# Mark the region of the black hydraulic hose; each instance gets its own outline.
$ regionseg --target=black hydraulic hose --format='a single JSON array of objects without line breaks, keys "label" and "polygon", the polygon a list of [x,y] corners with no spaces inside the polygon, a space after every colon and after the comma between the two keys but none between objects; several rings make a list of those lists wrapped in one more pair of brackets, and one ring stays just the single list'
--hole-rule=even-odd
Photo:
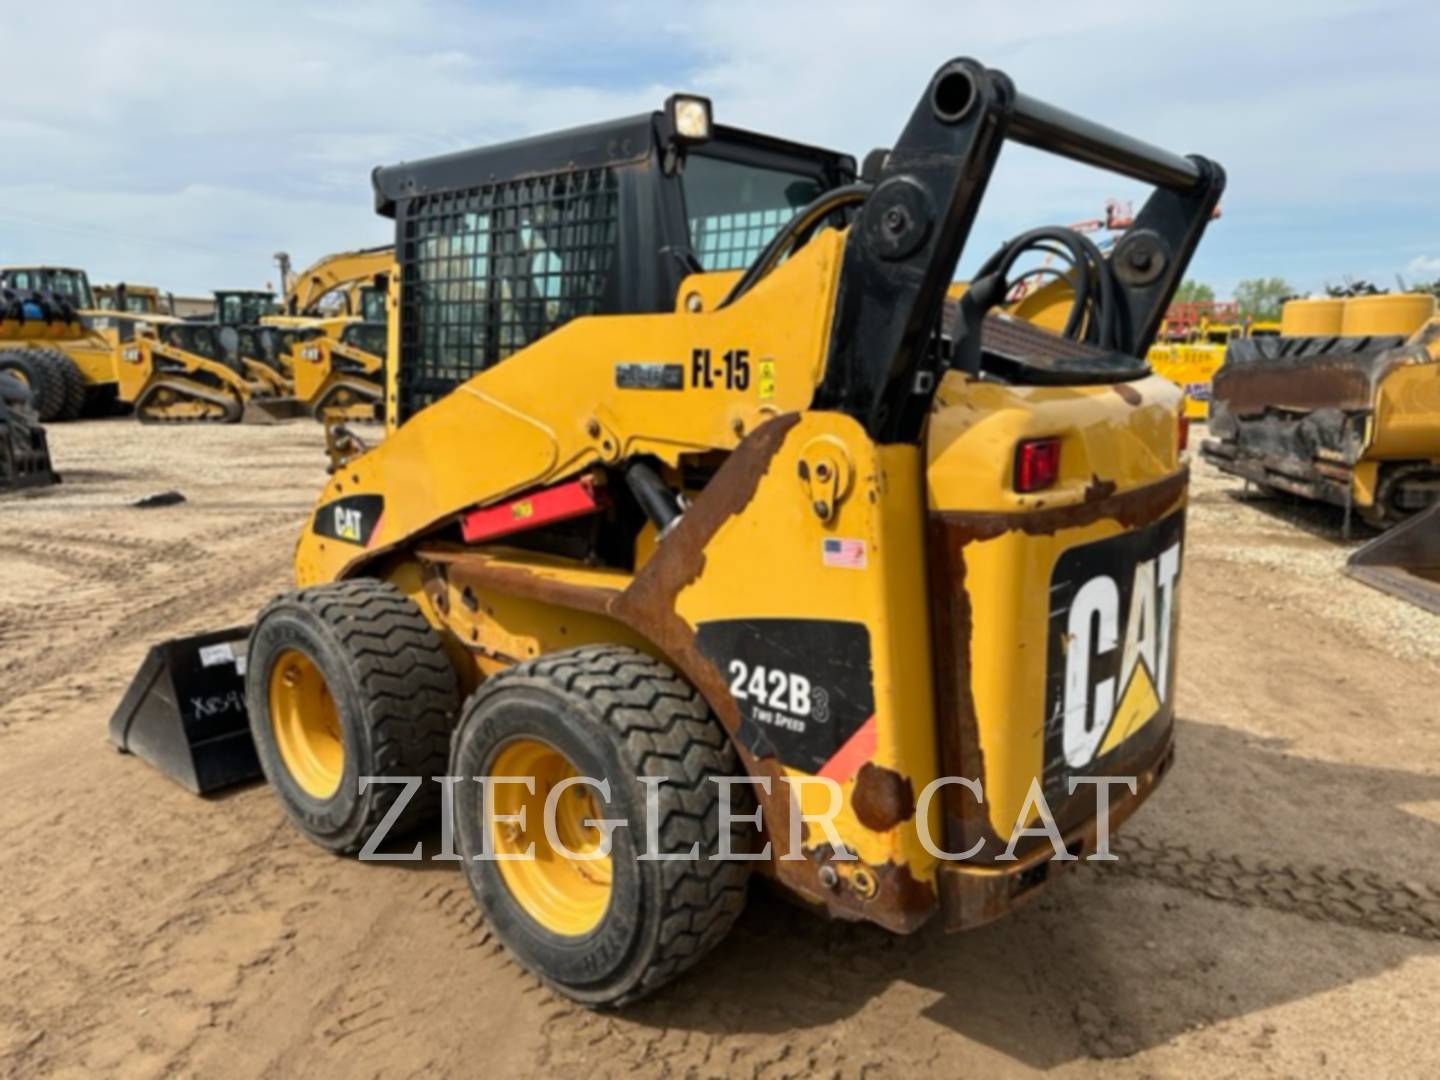
[{"label": "black hydraulic hose", "polygon": [[[1063,249],[1074,269],[1074,297],[1063,335],[1074,340],[1085,340],[1102,348],[1115,348],[1119,337],[1119,309],[1115,301],[1116,286],[1110,265],[1096,244],[1084,235],[1065,227],[1047,226],[1031,230],[1005,243],[977,272],[977,279],[994,275],[1005,279],[1016,262],[1027,252],[1040,250],[1055,254],[1054,244]],[[1098,293],[1092,303],[1092,289]]]},{"label": "black hydraulic hose", "polygon": [[768,274],[793,247],[828,215],[846,206],[863,202],[874,186],[864,182],[857,182],[832,189],[824,193],[801,210],[775,234],[718,306],[722,308],[737,300]]}]

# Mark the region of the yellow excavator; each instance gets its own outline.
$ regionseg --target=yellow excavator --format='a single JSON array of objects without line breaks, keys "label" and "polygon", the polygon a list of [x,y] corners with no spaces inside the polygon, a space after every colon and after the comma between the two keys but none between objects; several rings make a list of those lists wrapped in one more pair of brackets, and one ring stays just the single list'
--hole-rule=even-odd
[{"label": "yellow excavator", "polygon": [[1357,551],[1346,564],[1349,575],[1440,613],[1440,320],[1433,295],[1401,293],[1291,300],[1283,306],[1280,335],[1232,342],[1214,381],[1209,438],[1201,447],[1205,460],[1260,487],[1338,506],[1358,515],[1374,528],[1389,530]]},{"label": "yellow excavator", "polygon": [[[325,850],[375,856],[407,829],[444,814],[440,836],[495,934],[517,961],[572,999],[594,1006],[634,1002],[691,967],[725,938],[757,872],[820,912],[909,934],[934,918],[955,931],[996,920],[1090,854],[1152,793],[1173,762],[1176,638],[1188,472],[1178,444],[1181,394],[1142,361],[1223,190],[1223,171],[1204,157],[1175,155],[1022,94],[1004,73],[958,58],[934,72],[893,146],[857,165],[848,155],[713,123],[709,100],[677,93],[655,112],[374,172],[378,208],[395,222],[400,273],[392,276],[388,436],[372,449],[353,444],[304,523],[295,555],[295,587],[265,607],[254,626],[156,645],[111,720],[111,739],[198,791],[263,772],[293,825]],[[1015,237],[981,265],[945,323],[946,292],[1006,142],[1021,142],[1155,187],[1109,257],[1070,229],[1038,228]],[[1078,264],[1060,334],[1000,311],[1023,261],[1060,247]]]}]

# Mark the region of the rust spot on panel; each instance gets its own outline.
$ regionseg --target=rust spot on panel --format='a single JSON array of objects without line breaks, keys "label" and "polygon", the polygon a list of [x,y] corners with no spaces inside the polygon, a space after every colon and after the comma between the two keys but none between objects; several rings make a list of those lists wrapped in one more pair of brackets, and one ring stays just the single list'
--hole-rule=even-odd
[{"label": "rust spot on panel", "polygon": [[937,908],[938,899],[935,885],[915,879],[906,863],[886,863],[872,868],[878,887],[874,896],[865,906],[865,916],[897,933],[910,933],[920,928]]},{"label": "rust spot on panel", "polygon": [[867,828],[877,832],[884,832],[912,818],[915,810],[914,794],[911,781],[893,770],[867,761],[858,772],[850,800],[857,819]]},{"label": "rust spot on panel", "polygon": [[[934,643],[936,717],[942,775],[982,782],[985,771],[970,675],[972,626],[970,599],[965,584],[967,570],[961,535],[938,514],[931,516],[928,528],[928,558]],[[968,835],[990,832],[983,806],[962,786],[950,783],[942,791],[943,818],[947,850],[960,851],[974,842],[962,843]]]},{"label": "rust spot on panel", "polygon": [[938,522],[958,544],[993,539],[1015,530],[1034,536],[1051,535],[1060,530],[1088,525],[1103,519],[1113,519],[1128,529],[1159,519],[1181,499],[1188,483],[1188,467],[1163,479],[1122,493],[1104,493],[1094,485],[1087,489],[1086,500],[1076,504],[1046,508],[1027,512],[945,511],[932,515],[932,522]]},{"label": "rust spot on panel", "polygon": [[450,578],[457,587],[482,591],[489,590],[506,595],[516,596],[601,615],[609,615],[611,603],[621,594],[617,589],[582,585],[546,577],[519,567],[499,565],[488,555],[478,552],[455,552],[430,548],[417,551],[418,557],[425,561],[450,565]]},{"label": "rust spot on panel", "polygon": [[1092,483],[1086,487],[1083,497],[1083,501],[1088,503],[1107,498],[1115,493],[1117,486],[1113,481],[1103,480],[1096,475],[1092,475]]},{"label": "rust spot on panel", "polygon": [[[1057,821],[1064,849],[1076,859],[1057,861],[1047,840],[1017,850],[1016,861],[981,867],[965,862],[942,862],[937,875],[939,898],[945,930],[953,931],[973,928],[998,919],[1015,906],[1034,897],[1057,876],[1083,863],[1098,847],[1098,823],[1093,800],[1085,800],[1081,813],[1071,815],[1066,822]],[[1108,824],[1111,836],[1149,797],[1173,763],[1174,744],[1167,727],[1165,737],[1143,767],[1134,762],[1107,771],[1113,776],[1135,776],[1136,790],[1133,794],[1124,787],[1110,789]]]}]

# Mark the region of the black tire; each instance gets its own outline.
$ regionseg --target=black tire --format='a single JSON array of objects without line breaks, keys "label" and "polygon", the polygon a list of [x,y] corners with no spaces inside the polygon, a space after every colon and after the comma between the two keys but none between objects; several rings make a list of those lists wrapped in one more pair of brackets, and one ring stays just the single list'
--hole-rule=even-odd
[{"label": "black tire", "polygon": [[[718,860],[720,788],[710,778],[740,774],[735,748],[701,696],[666,665],[625,646],[588,646],[542,656],[489,678],[468,701],[453,740],[450,775],[470,778],[492,774],[488,768],[506,744],[519,738],[538,739],[563,752],[581,775],[610,780],[611,802],[598,808],[604,817],[628,822],[612,831],[612,894],[598,925],[581,936],[560,936],[537,922],[511,894],[495,861],[473,858],[487,849],[479,785],[466,781],[455,786],[456,840],[470,888],[494,932],[521,965],[570,998],[591,1006],[621,1006],[641,998],[694,965],[726,936],[744,906],[750,861]],[[636,861],[645,843],[645,790],[639,776],[669,776],[659,788],[660,851],[685,853],[698,841],[699,861]],[[733,815],[753,805],[747,785],[732,785]],[[738,835],[731,850],[748,850]]]},{"label": "black tire", "polygon": [[52,364],[47,350],[34,348],[0,349],[0,370],[9,370],[18,375],[30,388],[33,408],[41,421],[46,422],[58,419],[65,403],[65,387],[59,369]]},{"label": "black tire", "polygon": [[72,358],[63,352],[53,351],[48,354],[50,360],[59,374],[64,390],[64,400],[57,420],[72,421],[80,418],[84,411],[86,400],[86,384],[81,370]]},{"label": "black tire", "polygon": [[[363,847],[406,787],[397,783],[369,784],[362,794],[358,782],[360,776],[419,777],[422,781],[388,832],[397,836],[436,817],[442,787],[430,778],[442,775],[459,702],[458,680],[438,635],[412,600],[390,583],[371,579],[357,579],[298,590],[275,599],[263,610],[250,637],[247,671],[247,699],[251,728],[263,770],[287,815],[315,843],[334,852],[353,853]],[[314,798],[294,780],[281,757],[270,712],[269,685],[277,660],[288,650],[298,650],[318,668],[335,703],[344,750],[343,774],[337,790],[327,798]]]}]

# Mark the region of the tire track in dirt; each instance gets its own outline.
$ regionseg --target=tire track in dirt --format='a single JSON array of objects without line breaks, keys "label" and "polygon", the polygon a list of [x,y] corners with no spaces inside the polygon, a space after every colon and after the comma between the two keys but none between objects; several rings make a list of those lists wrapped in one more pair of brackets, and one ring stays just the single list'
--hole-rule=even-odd
[{"label": "tire track in dirt", "polygon": [[[162,630],[170,637],[176,628],[248,592],[263,588],[266,581],[275,583],[270,591],[280,591],[289,582],[290,553],[265,547],[263,556],[237,559],[220,552],[209,553],[199,573],[181,580],[183,590],[174,595],[156,596],[152,581],[134,581],[133,590],[105,589],[92,604],[78,598],[88,617],[69,624],[78,628],[69,637],[63,649],[52,644],[47,634],[32,652],[7,647],[8,656],[0,667],[0,698],[15,701],[62,678],[74,675],[81,657],[103,656],[109,643],[146,642]],[[0,730],[10,723],[0,718]]]},{"label": "tire track in dirt", "polygon": [[1114,848],[1118,860],[1099,864],[1113,873],[1151,881],[1242,907],[1261,907],[1322,922],[1440,942],[1440,888],[1418,881],[1395,881],[1367,871],[1350,868],[1278,865],[1253,857],[1207,851],[1196,852],[1184,845],[1164,844],[1132,836],[1117,838]]}]

